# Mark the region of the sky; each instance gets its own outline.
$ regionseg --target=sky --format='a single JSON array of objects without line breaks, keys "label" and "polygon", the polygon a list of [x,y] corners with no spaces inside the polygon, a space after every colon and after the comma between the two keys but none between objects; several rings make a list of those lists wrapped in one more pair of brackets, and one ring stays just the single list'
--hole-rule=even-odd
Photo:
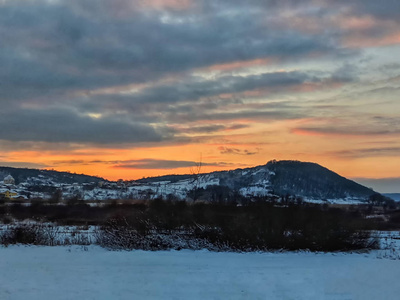
[{"label": "sky", "polygon": [[0,0],[0,165],[7,166],[51,169],[96,175],[109,179],[134,179],[156,175],[189,173],[196,163],[202,162],[201,172],[249,167],[264,164],[273,159],[285,159],[316,162],[346,177],[354,178],[381,192],[400,192],[400,1],[396,0],[278,0],[31,0]]}]

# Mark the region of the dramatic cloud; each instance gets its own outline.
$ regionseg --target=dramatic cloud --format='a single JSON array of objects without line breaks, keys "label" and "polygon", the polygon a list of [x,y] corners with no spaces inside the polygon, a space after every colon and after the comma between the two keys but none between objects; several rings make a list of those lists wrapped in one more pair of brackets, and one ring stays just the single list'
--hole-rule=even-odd
[{"label": "dramatic cloud", "polygon": [[112,13],[113,9],[102,9],[109,6],[108,1],[88,1],[74,2],[60,1],[49,4],[43,1],[13,2],[4,3],[0,11],[0,32],[2,32],[2,50],[0,54],[1,69],[0,78],[3,85],[1,99],[25,98],[77,89],[90,89],[153,80],[172,72],[180,72],[216,64],[270,57],[281,60],[298,58],[316,53],[323,54],[338,54],[343,51],[330,41],[306,35],[299,35],[283,28],[278,33],[274,30],[267,30],[269,24],[263,24],[263,14],[249,11],[241,17],[236,14],[222,14],[216,11],[202,14],[197,11],[190,12],[187,16],[171,13],[161,13],[157,10],[146,14],[134,10],[125,18]]},{"label": "dramatic cloud", "polygon": [[[238,76],[227,75],[211,80],[205,80],[201,78],[194,78],[190,81],[186,80],[178,83],[148,88],[136,93],[132,93],[132,95],[123,95],[117,100],[131,106],[133,108],[139,103],[174,103],[182,101],[194,101],[200,98],[216,96],[223,94],[232,94],[255,90],[259,89],[275,91],[280,91],[309,82],[318,83],[323,80],[305,73],[297,72],[275,72],[273,73],[266,73],[258,75]],[[105,100],[109,100],[108,96]]]},{"label": "dramatic cloud", "polygon": [[[204,153],[210,170],[225,166],[252,165],[265,162],[265,157],[288,159],[321,159],[334,156],[347,161],[368,158],[389,159],[396,155],[400,130],[400,70],[398,60],[400,48],[400,2],[392,0],[375,1],[371,0],[340,1],[320,0],[251,0],[247,1],[229,0],[114,0],[2,0],[0,4],[0,134],[1,158],[6,162],[56,166],[82,172],[88,171],[103,176],[137,176],[136,169],[147,175],[158,170],[189,167],[200,153]],[[355,144],[355,140],[365,143],[383,141],[382,148]],[[390,164],[390,176],[398,176],[399,165]],[[93,155],[93,159],[81,158],[83,151]],[[261,150],[252,148],[259,144],[271,146]]]},{"label": "dramatic cloud", "polygon": [[107,118],[103,119],[92,118],[88,116],[80,116],[69,111],[57,110],[28,110],[22,109],[12,114],[0,112],[0,126],[2,129],[0,133],[0,139],[14,141],[64,142],[109,144],[112,143],[128,143],[161,141],[163,137],[161,133],[157,131],[149,125],[132,122],[124,122],[120,120]]}]

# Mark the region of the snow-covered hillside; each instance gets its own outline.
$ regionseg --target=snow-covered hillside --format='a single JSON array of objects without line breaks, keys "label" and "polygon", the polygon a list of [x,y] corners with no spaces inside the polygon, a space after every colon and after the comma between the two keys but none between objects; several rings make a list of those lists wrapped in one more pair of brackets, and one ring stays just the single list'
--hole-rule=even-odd
[{"label": "snow-covered hillside", "polygon": [[225,201],[238,195],[250,198],[260,196],[284,196],[288,194],[301,197],[310,202],[349,203],[355,204],[366,201],[374,192],[367,188],[340,176],[333,172],[316,164],[293,161],[272,161],[267,164],[251,168],[192,175],[173,175],[141,179],[136,181],[124,181],[112,182],[95,177],[65,173],[59,173],[55,171],[37,171],[36,173],[31,170],[27,173],[20,171],[14,183],[9,176],[18,169],[10,170],[10,174],[3,173],[8,179],[0,183],[0,193],[4,193],[8,190],[12,193],[11,197],[28,199],[37,198],[54,199],[61,198],[66,199],[73,198],[87,200],[128,199],[153,199],[158,197],[188,200],[192,199],[208,201]]}]

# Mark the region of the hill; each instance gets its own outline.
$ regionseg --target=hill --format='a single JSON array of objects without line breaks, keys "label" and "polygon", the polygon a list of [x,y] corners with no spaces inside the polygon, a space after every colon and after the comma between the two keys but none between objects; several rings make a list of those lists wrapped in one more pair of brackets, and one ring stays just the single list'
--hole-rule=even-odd
[{"label": "hill", "polygon": [[328,201],[334,203],[351,203],[365,201],[376,192],[368,188],[345,178],[315,163],[295,161],[277,161],[273,160],[264,165],[248,168],[199,174],[171,175],[141,179],[135,181],[111,182],[99,177],[46,170],[0,167],[0,180],[8,175],[14,177],[15,181],[14,192],[29,197],[33,193],[34,197],[50,198],[58,189],[62,192],[64,198],[76,197],[86,200],[127,199],[153,199],[157,197],[211,201],[230,201],[236,199],[269,196],[283,197],[287,195],[302,197],[307,201]]},{"label": "hill", "polygon": [[76,183],[80,184],[85,183],[104,181],[104,179],[99,177],[81,174],[77,174],[68,172],[61,172],[53,170],[44,170],[25,168],[0,167],[0,180],[6,176],[11,175],[15,179],[15,183],[17,184],[25,182],[30,178],[35,178],[39,179],[42,178],[48,181],[56,183],[62,183],[71,184]]},{"label": "hill", "polygon": [[383,195],[392,199],[398,202],[400,202],[400,193],[383,193]]},{"label": "hill", "polygon": [[206,197],[215,192],[217,186],[219,195],[235,191],[244,196],[259,196],[274,195],[283,196],[288,194],[317,200],[340,199],[350,199],[367,200],[370,196],[374,194],[374,191],[353,181],[345,178],[326,168],[315,163],[295,161],[277,161],[273,160],[264,165],[249,168],[215,172],[196,175],[171,175],[141,179],[135,182],[141,185],[147,185],[150,187],[159,186],[158,193],[164,191],[164,194],[177,194],[183,197],[186,191],[194,189],[210,191]]}]

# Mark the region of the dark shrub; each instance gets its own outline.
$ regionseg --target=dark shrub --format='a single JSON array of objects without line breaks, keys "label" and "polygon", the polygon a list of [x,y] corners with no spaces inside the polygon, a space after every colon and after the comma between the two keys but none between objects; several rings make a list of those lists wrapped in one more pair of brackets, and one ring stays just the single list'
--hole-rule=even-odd
[{"label": "dark shrub", "polygon": [[45,233],[42,226],[27,224],[29,225],[19,225],[15,227],[10,227],[4,231],[0,238],[1,240],[1,244],[7,245],[10,244],[24,244],[43,245],[47,245],[48,243]]}]

